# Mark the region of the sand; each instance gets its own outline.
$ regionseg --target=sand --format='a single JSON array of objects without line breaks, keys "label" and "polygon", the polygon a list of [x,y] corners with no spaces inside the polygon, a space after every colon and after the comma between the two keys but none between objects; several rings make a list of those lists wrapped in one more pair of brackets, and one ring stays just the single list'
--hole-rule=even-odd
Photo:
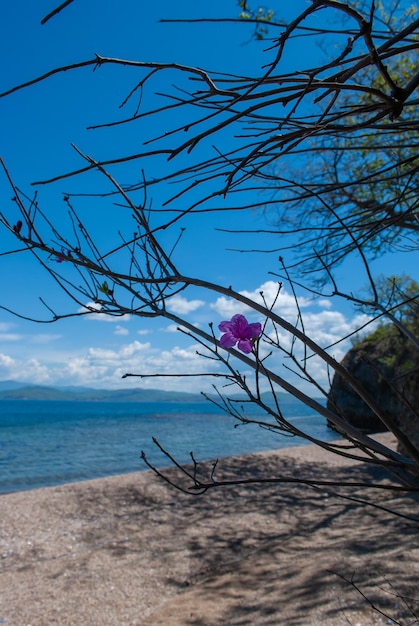
[{"label": "sand", "polygon": [[[163,483],[150,472],[137,473],[0,496],[0,623],[9,626],[209,626],[222,625],[247,626],[372,625],[389,623],[389,617],[404,625],[418,623],[411,611],[419,615],[417,584],[419,569],[418,523],[348,500],[337,498],[324,488],[316,490],[300,485],[244,486],[215,489],[200,497],[186,496]],[[360,480],[366,477],[382,484],[385,480],[379,471],[325,454],[313,445],[222,460],[217,471],[217,478],[268,474]],[[374,493],[375,503],[418,518],[418,498],[387,491]],[[350,495],[363,493],[354,487]],[[388,444],[391,435],[381,435]]]}]

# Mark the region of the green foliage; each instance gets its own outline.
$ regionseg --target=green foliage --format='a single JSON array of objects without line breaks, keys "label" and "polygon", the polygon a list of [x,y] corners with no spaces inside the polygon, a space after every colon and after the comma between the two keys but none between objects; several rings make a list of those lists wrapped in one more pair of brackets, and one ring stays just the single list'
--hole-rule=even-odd
[{"label": "green foliage", "polygon": [[[406,274],[398,276],[391,276],[387,277],[383,275],[378,276],[375,282],[375,286],[376,300],[397,319],[408,327],[415,333],[419,333],[419,283]],[[366,297],[370,302],[375,298],[369,289]],[[366,312],[371,311],[371,304],[367,307],[360,308]]]},{"label": "green foliage", "polygon": [[247,0],[238,0],[238,4],[241,11],[238,17],[242,20],[248,20],[256,23],[254,34],[254,38],[260,40],[264,39],[268,34],[268,29],[266,25],[273,21],[275,13],[272,9],[268,9],[261,7],[254,9],[248,6]]},{"label": "green foliage", "polygon": [[[418,112],[419,101],[415,93],[389,116],[380,118],[373,133],[370,129],[371,121],[380,110],[379,99],[392,101],[417,79],[418,65],[418,34],[412,34],[379,63],[362,64],[351,76],[352,89],[343,89],[339,95],[340,117],[336,116],[335,132],[311,140],[309,149],[304,151],[310,155],[303,167],[304,154],[296,166],[295,159],[287,163],[287,179],[297,181],[301,186],[289,186],[273,181],[272,186],[277,188],[279,198],[278,223],[287,226],[289,232],[301,232],[302,257],[307,257],[307,230],[312,231],[316,254],[312,266],[321,258],[323,264],[329,267],[357,248],[375,257],[389,251],[416,249],[419,230],[419,135]],[[380,27],[376,45],[387,36],[392,36],[407,27],[418,12],[418,7],[399,0],[376,3],[372,24]],[[363,15],[365,20],[370,20],[371,2],[360,1],[348,3]],[[361,52],[362,45],[354,38],[348,44],[354,56]],[[325,112],[330,103],[326,99],[319,99],[318,106]],[[346,55],[342,60],[341,69],[343,76],[347,69]],[[281,159],[281,169],[273,172],[280,178],[284,171],[284,163]]]},{"label": "green foliage", "polygon": [[382,365],[389,378],[396,378],[403,375],[417,367],[417,352],[407,338],[392,324],[382,324],[374,332],[355,345],[358,350],[364,350],[371,355],[376,355],[373,359],[378,365]]},{"label": "green foliage", "polygon": [[100,285],[98,286],[98,290],[102,293],[109,297],[111,297],[113,294],[113,290],[110,289],[107,281],[105,281]]},{"label": "green foliage", "polygon": [[376,283],[376,287],[379,298],[386,299],[388,308],[393,307],[398,307],[393,311],[396,317],[414,329],[418,330],[419,314],[419,283],[412,279],[409,275],[404,274],[400,276],[378,277]]},{"label": "green foliage", "polygon": [[[375,281],[375,295],[369,287],[365,292],[360,294],[360,299],[365,300],[366,304],[359,307],[363,312],[370,314],[373,307],[372,303],[374,299],[397,320],[415,335],[419,335],[419,283],[406,274],[398,276],[389,276],[379,275]],[[354,348],[364,344],[386,341],[389,336],[396,337],[401,333],[394,325],[382,321],[377,329],[369,335],[356,335],[352,342]],[[406,369],[413,367],[413,362],[406,362]],[[390,356],[386,362],[390,366],[392,361]]]}]

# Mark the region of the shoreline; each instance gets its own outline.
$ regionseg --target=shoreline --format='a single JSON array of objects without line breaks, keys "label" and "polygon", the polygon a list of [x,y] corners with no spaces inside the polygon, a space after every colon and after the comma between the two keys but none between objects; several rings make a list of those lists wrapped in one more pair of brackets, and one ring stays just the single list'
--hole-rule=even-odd
[{"label": "shoreline", "polygon": [[[255,625],[260,626],[338,626],[350,623],[365,626],[381,625],[380,616],[347,581],[353,576],[362,591],[394,619],[407,618],[400,613],[407,608],[391,595],[390,583],[396,585],[398,593],[415,597],[419,567],[418,526],[380,510],[335,498],[323,488],[312,490],[303,485],[242,486],[214,489],[200,497],[187,496],[166,485],[149,471],[144,471],[2,495],[0,523],[0,622],[7,626],[219,626]],[[225,476],[261,475],[326,476],[340,482],[362,479],[366,465],[324,453],[312,444],[224,459],[220,465]],[[390,492],[379,493],[379,503],[405,513],[416,513],[417,500]],[[376,437],[390,442],[393,436],[387,433]]]},{"label": "shoreline", "polygon": [[[287,447],[275,448],[271,450],[265,450],[224,457],[220,457],[218,460],[220,464],[229,459],[234,459],[256,455],[267,455],[272,454],[292,458],[298,458],[303,454],[305,457],[310,458],[317,462],[324,462],[330,465],[352,464],[357,462],[323,451],[317,444],[307,443],[302,443],[293,445]],[[53,489],[68,485],[81,484],[121,477],[141,475],[147,472],[153,472],[144,463],[144,469],[100,476],[92,478],[85,478],[61,482],[55,484],[49,485],[19,488],[11,491],[0,491],[0,501],[4,496],[22,493],[27,493],[47,489]],[[389,447],[395,450],[396,442],[394,436],[388,432],[371,435],[371,438],[384,443]],[[206,459],[199,463],[203,465],[210,463],[212,459]],[[166,466],[160,469],[171,470],[173,466]],[[326,443],[333,443],[333,441],[329,441]],[[336,442],[341,441],[337,438]]]}]

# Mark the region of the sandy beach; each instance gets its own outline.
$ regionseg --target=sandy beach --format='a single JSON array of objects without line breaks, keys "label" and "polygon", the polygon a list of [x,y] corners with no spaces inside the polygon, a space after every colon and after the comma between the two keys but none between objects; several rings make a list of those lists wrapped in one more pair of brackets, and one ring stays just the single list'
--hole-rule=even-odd
[{"label": "sandy beach", "polygon": [[[150,472],[137,473],[0,496],[0,624],[7,626],[213,626],[218,625],[251,626],[371,625],[391,623],[389,617],[404,625],[416,623],[411,608],[419,615],[418,579],[419,569],[418,524],[377,509],[333,496],[324,489],[315,490],[301,485],[243,486],[215,489],[200,497],[187,496],[167,486]],[[222,460],[216,478],[267,474],[361,480],[367,476],[381,482],[385,480],[376,469],[327,455],[313,445]],[[418,517],[418,498],[385,491],[374,494],[376,503]],[[391,435],[385,433],[380,440],[391,441]],[[383,613],[371,609],[371,602]]]}]

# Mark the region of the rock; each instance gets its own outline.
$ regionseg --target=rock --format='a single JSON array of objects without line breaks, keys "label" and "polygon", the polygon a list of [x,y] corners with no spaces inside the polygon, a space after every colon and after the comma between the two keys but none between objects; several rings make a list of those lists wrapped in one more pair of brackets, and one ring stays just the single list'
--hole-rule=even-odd
[{"label": "rock", "polygon": [[[419,417],[416,410],[419,405],[419,355],[413,344],[394,325],[383,325],[352,348],[343,359],[342,364],[362,385],[399,427],[419,449]],[[383,423],[359,397],[339,374],[335,374],[328,397],[328,408],[337,413],[362,432],[370,434],[387,430]]]}]

